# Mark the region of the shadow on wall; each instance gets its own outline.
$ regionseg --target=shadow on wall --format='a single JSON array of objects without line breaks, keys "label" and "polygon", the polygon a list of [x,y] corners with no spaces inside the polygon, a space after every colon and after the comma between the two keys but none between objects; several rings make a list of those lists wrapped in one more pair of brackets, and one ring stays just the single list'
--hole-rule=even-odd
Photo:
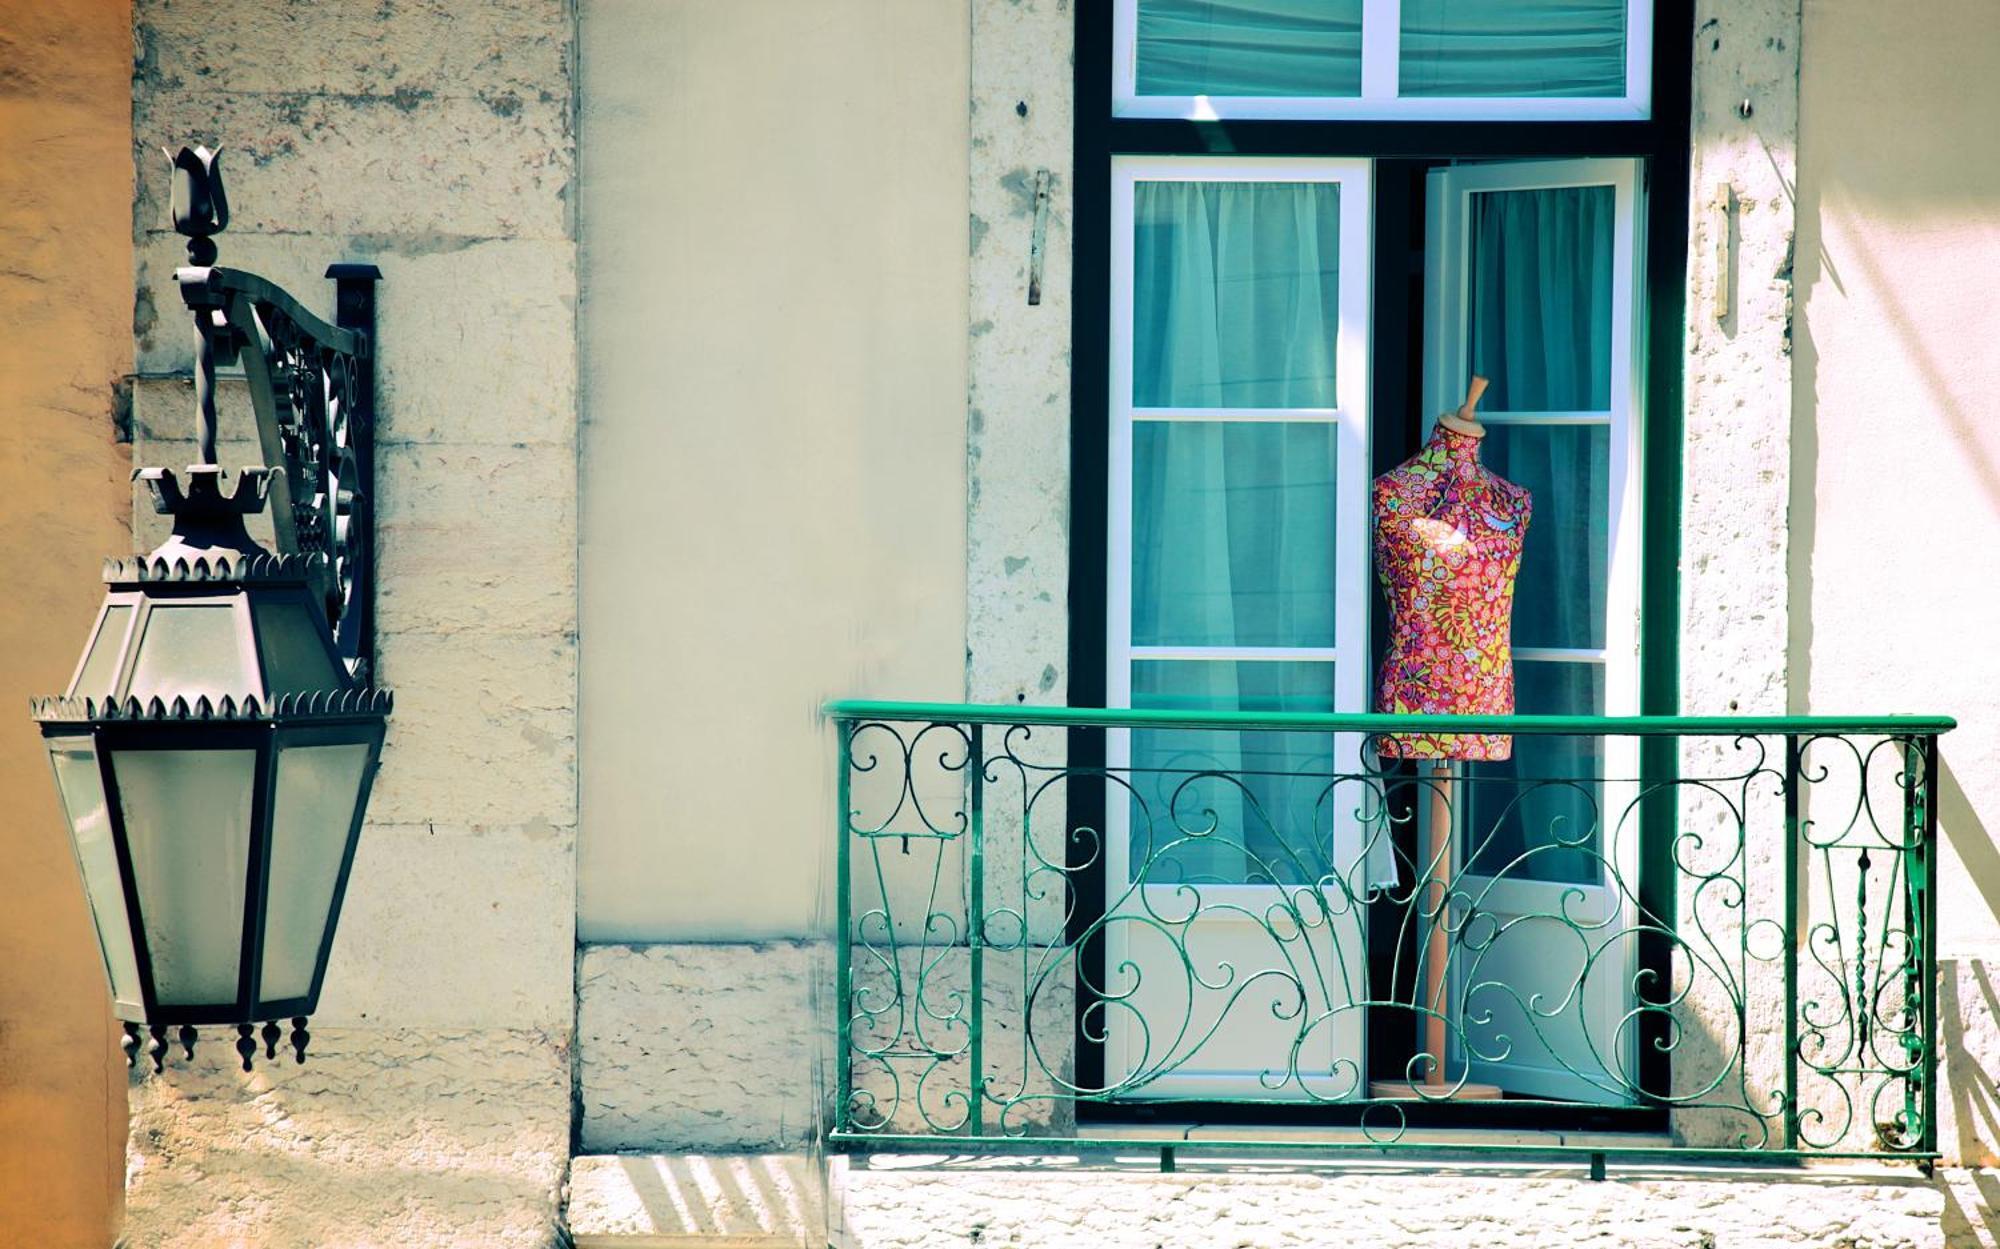
[{"label": "shadow on wall", "polygon": [[1991,916],[2000,924],[2000,847],[1986,828],[1957,778],[1949,760],[1941,754],[1939,761],[1939,822],[1945,838],[1957,855]]},{"label": "shadow on wall", "polygon": [[1993,1044],[1996,1030],[2000,1028],[2000,994],[1996,994],[1992,970],[1980,961],[1948,960],[1940,964],[1939,1028],[1943,1052],[1944,1086],[1953,1135],[1939,1143],[1944,1152],[1966,1166],[2000,1166],[2000,1156],[1990,1142],[2000,1142],[2000,1089],[1990,1062],[2000,1055],[2000,1045]]},{"label": "shadow on wall", "polygon": [[[1940,964],[1941,994],[1939,1020],[1950,1120],[1956,1134],[1943,1144],[1966,1165],[2000,1165],[2000,1016],[2000,991],[1996,991],[1992,966],[1985,961],[1953,959]],[[2000,922],[2000,850],[1970,802],[1947,760],[1939,758],[1939,820],[1946,839],[1955,851],[1990,914]]]}]

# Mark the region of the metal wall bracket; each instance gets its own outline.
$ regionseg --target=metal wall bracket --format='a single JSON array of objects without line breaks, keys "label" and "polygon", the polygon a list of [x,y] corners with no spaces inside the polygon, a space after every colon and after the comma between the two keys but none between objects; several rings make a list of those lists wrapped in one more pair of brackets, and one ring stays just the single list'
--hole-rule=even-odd
[{"label": "metal wall bracket", "polygon": [[1052,189],[1052,174],[1048,168],[1037,169],[1035,177],[1027,299],[1029,306],[1038,306],[1041,301],[1046,235]]},{"label": "metal wall bracket", "polygon": [[273,530],[279,554],[324,557],[319,586],[336,647],[358,679],[368,682],[374,658],[374,528],[371,504],[373,486],[375,285],[382,275],[372,263],[336,263],[325,272],[335,284],[335,324],[324,322],[281,288],[258,275],[216,266],[213,236],[227,226],[227,206],[216,152],[184,148],[174,155],[174,225],[187,238],[190,265],[176,270],[175,280],[194,321],[197,338],[195,377],[201,461],[212,464],[215,456],[214,380],[217,364],[241,363],[256,416],[261,453],[272,471],[270,493]]}]

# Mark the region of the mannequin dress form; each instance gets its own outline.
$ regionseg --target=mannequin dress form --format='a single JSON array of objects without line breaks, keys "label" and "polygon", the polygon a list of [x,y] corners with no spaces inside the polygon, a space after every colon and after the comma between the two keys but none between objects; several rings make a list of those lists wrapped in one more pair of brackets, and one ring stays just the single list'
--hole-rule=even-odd
[{"label": "mannequin dress form", "polygon": [[[1474,412],[1488,381],[1476,375],[1459,411],[1442,417],[1422,450],[1374,482],[1375,558],[1392,616],[1391,638],[1378,683],[1377,711],[1394,714],[1508,715],[1515,709],[1510,630],[1514,588],[1532,507],[1529,492],[1482,467],[1477,450],[1485,433]],[[1511,755],[1511,738],[1503,734],[1391,734],[1377,742],[1381,757],[1434,761],[1425,782],[1430,799],[1424,860],[1426,883],[1421,911],[1427,922],[1423,1000],[1425,1048],[1422,1081],[1373,1081],[1374,1097],[1443,1099],[1498,1098],[1495,1086],[1447,1082],[1444,1069],[1449,950],[1443,921],[1452,864],[1450,760],[1505,760]]]}]

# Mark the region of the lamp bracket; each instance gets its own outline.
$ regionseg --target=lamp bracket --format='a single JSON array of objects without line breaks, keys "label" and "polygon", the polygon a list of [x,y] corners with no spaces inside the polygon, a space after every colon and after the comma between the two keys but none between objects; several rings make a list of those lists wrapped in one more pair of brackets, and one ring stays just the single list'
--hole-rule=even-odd
[{"label": "lamp bracket", "polygon": [[268,491],[273,532],[279,555],[324,556],[319,589],[337,649],[358,680],[368,682],[374,655],[374,533],[373,512],[375,284],[382,276],[373,264],[340,263],[325,272],[336,285],[335,324],[320,319],[280,286],[258,275],[216,265],[215,238],[228,223],[218,155],[200,147],[173,154],[174,228],[188,238],[189,265],[176,270],[175,279],[196,328],[195,389],[202,465],[213,463],[215,451],[214,384],[218,365],[240,364],[254,410],[261,455],[271,470]]}]

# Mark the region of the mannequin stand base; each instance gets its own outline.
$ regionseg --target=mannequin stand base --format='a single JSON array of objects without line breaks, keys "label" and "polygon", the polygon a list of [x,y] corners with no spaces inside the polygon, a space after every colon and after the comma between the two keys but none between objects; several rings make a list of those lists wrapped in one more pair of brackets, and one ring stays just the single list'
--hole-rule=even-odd
[{"label": "mannequin stand base", "polygon": [[1502,1099],[1502,1091],[1498,1086],[1469,1082],[1457,1085],[1420,1083],[1407,1081],[1377,1080],[1370,1082],[1369,1094],[1372,1099],[1383,1100],[1460,1101],[1474,1100],[1481,1101]]}]

